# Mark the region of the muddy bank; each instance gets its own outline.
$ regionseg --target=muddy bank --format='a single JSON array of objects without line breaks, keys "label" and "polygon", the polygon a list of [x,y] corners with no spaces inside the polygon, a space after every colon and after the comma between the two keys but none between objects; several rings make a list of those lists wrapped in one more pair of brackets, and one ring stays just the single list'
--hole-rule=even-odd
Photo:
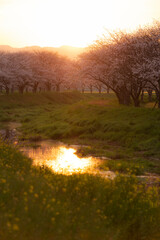
[{"label": "muddy bank", "polygon": [[20,135],[20,131],[18,130],[21,126],[21,123],[13,122],[9,122],[4,124],[3,123],[3,128],[0,128],[0,137],[1,137],[3,141],[5,141],[16,144],[18,143],[18,139]]}]

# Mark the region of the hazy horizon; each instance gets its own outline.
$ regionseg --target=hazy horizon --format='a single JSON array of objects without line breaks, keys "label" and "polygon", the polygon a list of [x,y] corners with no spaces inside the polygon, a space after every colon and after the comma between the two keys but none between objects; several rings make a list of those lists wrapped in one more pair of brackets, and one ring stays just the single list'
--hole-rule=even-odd
[{"label": "hazy horizon", "polygon": [[77,56],[85,51],[85,48],[80,47],[76,47],[64,45],[59,47],[50,47],[46,46],[46,47],[37,46],[33,46],[17,47],[13,47],[9,45],[0,45],[0,51],[14,52],[19,51],[29,51],[40,50],[44,50],[56,52],[61,55],[63,56],[70,57],[68,58],[73,59],[77,57]]},{"label": "hazy horizon", "polygon": [[79,47],[68,45],[61,45],[57,47],[53,46],[46,46],[32,45],[26,45],[21,47],[19,46],[20,47],[15,47],[11,45],[5,44],[0,44],[0,47],[4,47],[2,46],[6,47],[4,46],[18,49],[21,48],[19,49],[24,48],[30,48],[34,47],[45,48],[68,48],[79,49],[77,48],[81,49],[84,49],[86,47]]}]

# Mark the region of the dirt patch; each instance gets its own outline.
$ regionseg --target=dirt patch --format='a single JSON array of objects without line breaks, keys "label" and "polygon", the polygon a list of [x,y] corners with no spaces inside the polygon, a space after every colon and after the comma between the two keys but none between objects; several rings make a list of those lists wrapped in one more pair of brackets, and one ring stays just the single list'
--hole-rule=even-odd
[{"label": "dirt patch", "polygon": [[109,101],[107,100],[92,100],[94,101],[89,101],[88,104],[93,105],[97,105],[104,106],[109,105]]}]

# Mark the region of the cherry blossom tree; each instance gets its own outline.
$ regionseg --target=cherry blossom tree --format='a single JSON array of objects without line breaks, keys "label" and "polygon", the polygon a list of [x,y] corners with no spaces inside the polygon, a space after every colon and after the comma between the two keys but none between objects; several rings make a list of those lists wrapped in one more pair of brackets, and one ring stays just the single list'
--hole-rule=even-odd
[{"label": "cherry blossom tree", "polygon": [[44,85],[47,90],[47,91],[51,91],[51,89],[53,89],[57,91],[60,91],[60,87],[65,81],[65,77],[68,70],[69,64],[69,60],[65,57],[61,56],[56,53],[49,51],[39,51],[35,52],[35,63],[33,63],[32,68],[36,81],[36,83],[34,80],[33,84],[38,84],[39,81],[42,85]]},{"label": "cherry blossom tree", "polygon": [[[98,82],[102,83],[115,92],[120,104],[129,105],[132,99],[135,106],[139,106],[140,102],[140,96],[142,92],[149,82],[151,83],[157,93],[159,95],[158,86],[158,80],[154,80],[159,78],[159,73],[157,69],[159,69],[159,50],[160,28],[156,25],[146,28],[139,28],[136,32],[132,33],[125,33],[121,32],[115,33],[111,33],[109,38],[105,36],[101,39],[96,41],[95,44],[90,47],[88,51],[80,56],[82,63],[81,69],[83,74],[93,79]],[[156,81],[156,87],[152,84]]]},{"label": "cherry blossom tree", "polygon": [[11,81],[8,71],[8,54],[4,52],[0,52],[0,85],[1,89],[2,89],[6,91],[6,94],[9,94],[10,87],[11,85]]}]

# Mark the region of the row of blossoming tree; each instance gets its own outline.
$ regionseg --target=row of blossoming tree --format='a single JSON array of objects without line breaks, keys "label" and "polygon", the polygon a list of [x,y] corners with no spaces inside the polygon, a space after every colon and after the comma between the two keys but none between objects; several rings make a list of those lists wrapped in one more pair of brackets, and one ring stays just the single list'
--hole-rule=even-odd
[{"label": "row of blossoming tree", "polygon": [[98,83],[101,83],[112,90],[116,95],[118,99],[120,104],[129,105],[133,101],[135,106],[139,106],[141,97],[139,96],[143,96],[144,90],[149,92],[149,96],[153,90],[155,91],[157,99],[158,105],[160,108],[160,23],[156,22],[151,26],[140,28],[135,32],[131,33],[118,32],[112,33],[108,33],[109,38],[104,35],[102,39],[98,40],[89,48],[87,52],[83,53],[80,57],[80,61],[81,77],[90,81],[94,81]]},{"label": "row of blossoming tree", "polygon": [[8,94],[14,91],[19,91],[21,94],[25,91],[31,91],[35,92],[40,91],[60,91],[60,89],[65,90],[65,89],[80,90],[83,92],[90,89],[91,93],[93,88],[98,90],[100,93],[102,90],[102,84],[86,79],[81,76],[81,73],[79,61],[69,59],[54,52],[45,50],[35,51],[31,52],[27,51],[7,52],[0,52],[0,89]]},{"label": "row of blossoming tree", "polygon": [[94,44],[87,48],[85,52],[79,56],[77,60],[71,60],[56,53],[49,51],[44,51],[26,52],[22,51],[16,52],[0,52],[0,89],[3,89],[7,94],[15,90],[20,92],[29,91],[45,90],[49,91],[54,90],[59,91],[60,89],[74,89],[83,91],[87,89],[91,92],[95,89],[100,93],[104,90],[108,92],[110,88],[116,95],[120,104],[128,105],[133,101],[135,106],[139,106],[144,91],[148,91],[150,97],[153,90],[156,94],[158,105],[160,108],[160,23],[156,22],[151,26],[140,28],[135,32],[131,33],[119,32],[105,34],[101,39],[97,40]]},{"label": "row of blossoming tree", "polygon": [[44,90],[44,89],[48,91],[53,90],[59,91],[62,84],[66,85],[69,80],[73,67],[73,65],[71,61],[65,57],[61,56],[56,53],[49,51],[41,51],[29,52],[25,51],[9,52],[0,52],[0,86],[7,94],[15,90],[21,93],[25,91],[31,91],[35,92],[40,89]]}]

